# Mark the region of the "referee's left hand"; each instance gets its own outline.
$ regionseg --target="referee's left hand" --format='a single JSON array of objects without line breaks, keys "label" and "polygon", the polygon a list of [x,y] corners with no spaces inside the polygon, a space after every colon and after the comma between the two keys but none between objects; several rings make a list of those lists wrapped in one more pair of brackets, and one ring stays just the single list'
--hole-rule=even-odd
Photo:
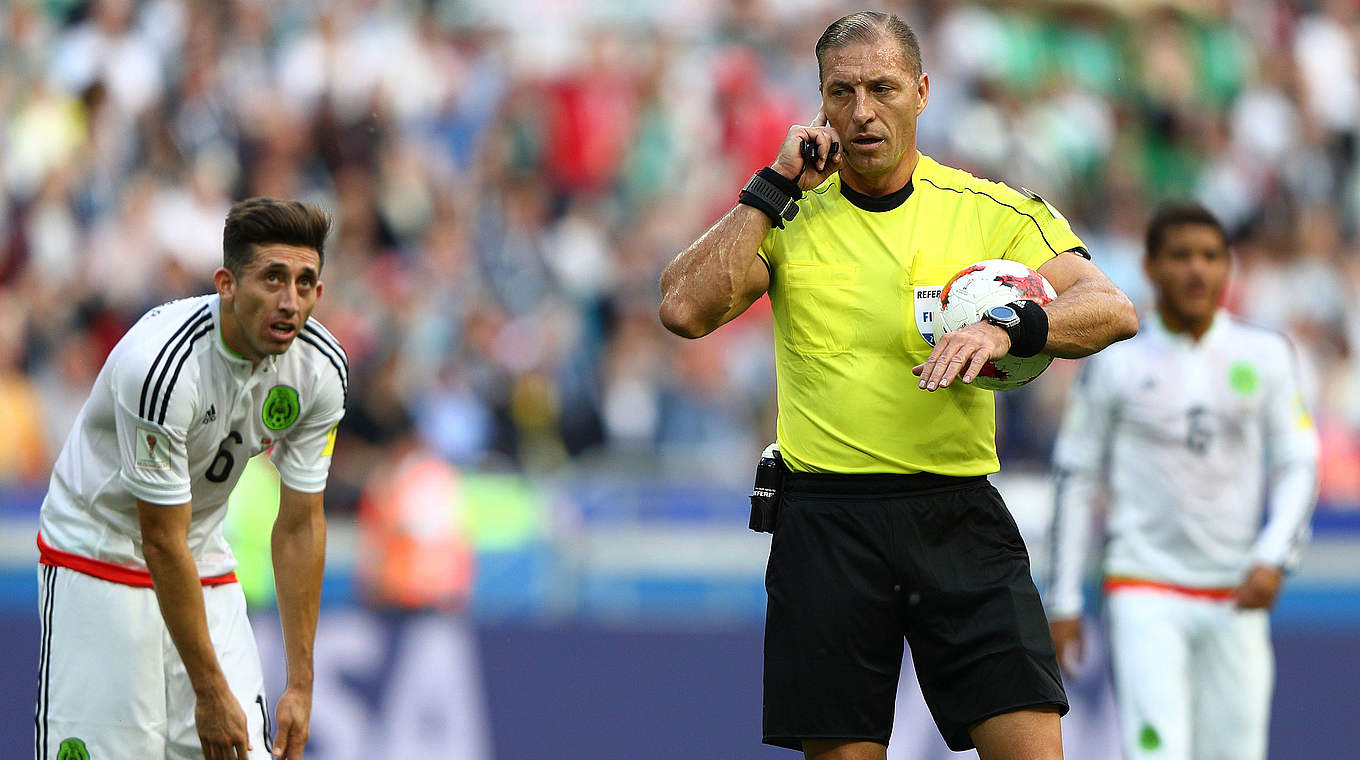
[{"label": "referee's left hand", "polygon": [[959,376],[964,383],[972,383],[987,362],[1005,356],[1010,349],[1010,337],[1002,327],[984,322],[980,322],[940,336],[930,355],[924,363],[913,368],[912,373],[921,378],[918,387],[930,391],[948,387]]}]

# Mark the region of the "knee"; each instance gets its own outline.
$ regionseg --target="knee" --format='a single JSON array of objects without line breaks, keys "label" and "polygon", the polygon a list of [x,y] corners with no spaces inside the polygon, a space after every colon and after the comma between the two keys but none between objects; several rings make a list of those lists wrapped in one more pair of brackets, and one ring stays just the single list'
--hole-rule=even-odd
[{"label": "knee", "polygon": [[970,734],[977,748],[980,760],[1062,760],[1063,754],[1059,710],[1054,706],[1037,706],[992,717],[972,727]]}]

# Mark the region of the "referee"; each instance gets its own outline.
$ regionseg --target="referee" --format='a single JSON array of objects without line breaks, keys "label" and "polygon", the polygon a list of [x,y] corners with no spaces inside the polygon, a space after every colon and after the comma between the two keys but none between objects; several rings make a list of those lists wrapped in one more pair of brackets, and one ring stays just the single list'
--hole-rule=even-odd
[{"label": "referee", "polygon": [[[672,332],[697,339],[732,319],[767,291],[773,308],[778,388],[778,439],[787,473],[768,566],[763,729],[765,743],[801,750],[812,760],[885,759],[905,638],[910,643],[925,699],[946,742],[954,751],[976,747],[982,760],[1045,760],[1062,757],[1059,717],[1068,709],[1048,628],[1015,522],[985,476],[997,470],[993,394],[970,385],[987,360],[1008,354],[1084,357],[1137,332],[1137,319],[1130,301],[1095,268],[1065,219],[1040,198],[942,165],[916,151],[916,120],[928,103],[929,86],[913,31],[897,16],[863,11],[832,22],[817,43],[822,107],[812,125],[791,127],[775,161],[752,178],[734,208],[668,265],[661,278],[661,319]],[[987,258],[1010,258],[1040,270],[1060,295],[1044,308],[1027,301],[937,340],[932,329],[940,285],[966,265]],[[805,167],[803,143],[816,147]]]}]

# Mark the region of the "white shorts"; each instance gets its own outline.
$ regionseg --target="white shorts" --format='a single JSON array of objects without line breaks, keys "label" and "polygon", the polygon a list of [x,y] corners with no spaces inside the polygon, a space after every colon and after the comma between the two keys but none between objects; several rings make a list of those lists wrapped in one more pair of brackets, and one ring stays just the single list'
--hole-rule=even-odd
[{"label": "white shorts", "polygon": [[[204,757],[195,727],[196,700],[185,669],[162,618],[154,590],[109,582],[67,568],[42,565],[38,570],[42,631],[35,736],[35,760],[122,759],[175,760]],[[203,587],[209,633],[223,673],[246,714],[253,760],[267,760],[270,743],[268,711],[259,657],[246,614],[245,599],[238,583]]]},{"label": "white shorts", "polygon": [[1231,601],[1203,599],[1165,590],[1125,588],[1109,592],[1107,599],[1116,690],[1126,760],[1153,758],[1160,760],[1264,760],[1266,756],[1270,702],[1274,677],[1274,661],[1269,635],[1269,615],[1263,610],[1237,610]]}]

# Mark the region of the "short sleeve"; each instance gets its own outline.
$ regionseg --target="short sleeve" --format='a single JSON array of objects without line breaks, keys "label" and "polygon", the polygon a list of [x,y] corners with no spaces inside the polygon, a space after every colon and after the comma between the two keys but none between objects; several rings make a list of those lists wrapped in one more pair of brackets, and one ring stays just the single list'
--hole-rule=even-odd
[{"label": "short sleeve", "polygon": [[778,228],[772,227],[763,238],[757,254],[765,264],[768,270],[773,274],[777,256],[782,255],[782,237]]},{"label": "short sleeve", "polygon": [[1027,190],[1016,191],[999,184],[996,194],[997,208],[993,209],[996,222],[992,227],[995,236],[990,243],[991,250],[999,250],[1001,258],[1014,260],[1036,269],[1057,255],[1073,250],[1089,259],[1089,254],[1083,242],[1072,230],[1066,218],[1037,194]]},{"label": "short sleeve", "polygon": [[334,367],[327,366],[319,371],[302,417],[286,437],[278,441],[272,460],[284,485],[299,492],[316,493],[325,490],[339,423],[344,413],[347,367],[343,365]]},{"label": "short sleeve", "polygon": [[150,361],[135,351],[115,366],[111,386],[114,397],[115,423],[120,459],[120,483],[133,496],[148,503],[171,505],[191,502],[191,484],[188,470],[187,431],[194,417],[194,394],[189,390],[197,384],[195,362],[161,355]]}]

